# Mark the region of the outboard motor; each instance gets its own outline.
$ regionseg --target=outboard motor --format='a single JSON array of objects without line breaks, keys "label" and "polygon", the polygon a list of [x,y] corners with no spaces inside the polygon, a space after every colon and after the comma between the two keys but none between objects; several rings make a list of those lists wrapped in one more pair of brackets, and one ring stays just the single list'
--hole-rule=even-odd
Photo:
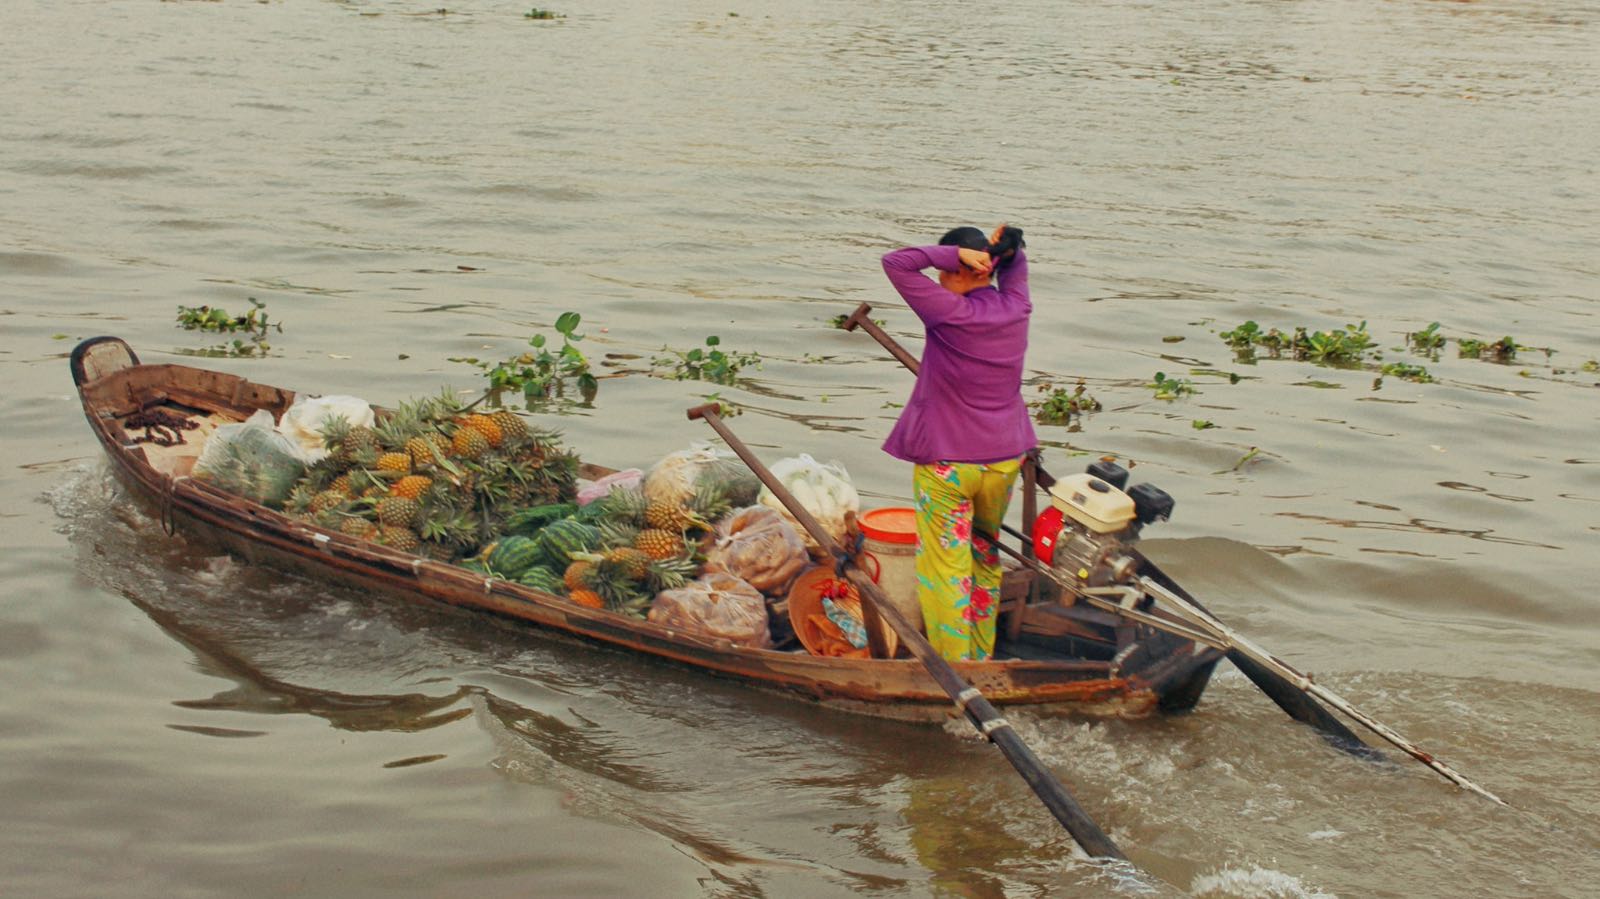
[{"label": "outboard motor", "polygon": [[1143,526],[1169,518],[1175,503],[1169,495],[1151,484],[1138,484],[1124,491],[1128,478],[1128,470],[1112,462],[1096,461],[1085,473],[1061,478],[1050,489],[1052,506],[1037,516],[1032,533],[1036,557],[1062,577],[1082,587],[1101,587],[1132,583],[1137,578],[1139,563],[1131,551]]}]

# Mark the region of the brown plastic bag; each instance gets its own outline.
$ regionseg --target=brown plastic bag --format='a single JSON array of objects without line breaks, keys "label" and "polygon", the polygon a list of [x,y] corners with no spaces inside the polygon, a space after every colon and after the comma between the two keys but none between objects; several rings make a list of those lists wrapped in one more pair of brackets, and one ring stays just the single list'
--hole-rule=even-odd
[{"label": "brown plastic bag", "polygon": [[759,591],[737,577],[721,572],[708,572],[699,579],[676,589],[664,591],[658,594],[647,616],[650,622],[684,631],[728,639],[736,645],[754,648],[772,648],[766,601]]},{"label": "brown plastic bag", "polygon": [[810,561],[805,544],[796,530],[779,512],[765,506],[755,505],[738,510],[717,525],[712,546],[706,552],[707,570],[727,572],[741,579],[763,593],[779,594]]}]

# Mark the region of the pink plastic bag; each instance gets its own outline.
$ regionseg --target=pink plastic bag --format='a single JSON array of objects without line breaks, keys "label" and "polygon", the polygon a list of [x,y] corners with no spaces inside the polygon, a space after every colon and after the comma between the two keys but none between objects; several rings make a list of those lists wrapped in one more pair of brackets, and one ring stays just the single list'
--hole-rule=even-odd
[{"label": "pink plastic bag", "polygon": [[611,474],[594,481],[582,484],[576,492],[576,502],[580,507],[605,497],[614,489],[638,486],[644,477],[643,470],[632,468]]}]

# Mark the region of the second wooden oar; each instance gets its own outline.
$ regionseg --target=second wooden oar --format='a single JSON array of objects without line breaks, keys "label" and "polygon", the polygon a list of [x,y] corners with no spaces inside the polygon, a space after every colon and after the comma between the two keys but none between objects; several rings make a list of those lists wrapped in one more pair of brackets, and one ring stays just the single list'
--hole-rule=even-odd
[{"label": "second wooden oar", "polygon": [[[1337,718],[1321,706],[1303,690],[1252,659],[1236,648],[1227,648],[1227,658],[1270,699],[1293,718],[1318,730],[1330,744],[1348,753],[1367,758],[1382,758],[1379,754],[1365,743]],[[920,367],[917,359],[869,317],[872,306],[862,302],[839,326],[845,330],[863,329],[916,376]],[[1054,478],[1040,466],[1035,465],[1039,485],[1048,489],[1054,482]],[[1021,541],[1024,547],[1031,545],[1032,538],[1002,524],[1005,530]],[[1167,580],[1167,586],[1176,587]]]},{"label": "second wooden oar", "polygon": [[1010,725],[976,687],[967,682],[931,646],[916,627],[882,594],[877,585],[858,568],[809,512],[723,422],[714,403],[690,409],[687,417],[706,421],[818,543],[840,566],[864,599],[888,625],[979,732],[997,746],[1046,807],[1089,855],[1122,860],[1126,858],[1116,845],[1084,811],[1064,785],[1044,765]]}]

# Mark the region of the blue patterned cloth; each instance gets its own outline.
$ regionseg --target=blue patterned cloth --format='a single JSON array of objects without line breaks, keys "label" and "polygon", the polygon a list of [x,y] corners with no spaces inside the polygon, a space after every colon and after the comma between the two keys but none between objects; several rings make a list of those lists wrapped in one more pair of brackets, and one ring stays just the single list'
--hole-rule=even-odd
[{"label": "blue patterned cloth", "polygon": [[824,598],[821,603],[825,616],[839,627],[853,647],[859,649],[867,646],[868,640],[866,629],[861,622],[829,598]]}]

